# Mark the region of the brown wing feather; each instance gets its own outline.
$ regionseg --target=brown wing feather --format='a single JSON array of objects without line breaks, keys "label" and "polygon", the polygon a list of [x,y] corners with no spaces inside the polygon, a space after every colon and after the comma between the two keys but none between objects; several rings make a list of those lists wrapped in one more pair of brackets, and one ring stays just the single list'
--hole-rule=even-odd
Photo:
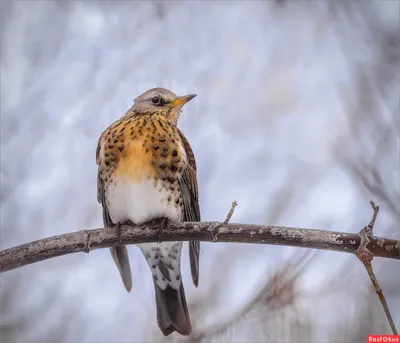
[{"label": "brown wing feather", "polygon": [[[180,183],[183,198],[184,212],[183,221],[199,222],[201,220],[198,193],[198,186],[196,174],[196,163],[193,151],[189,143],[181,131],[178,128],[178,131],[187,155],[188,165],[183,171],[181,176]],[[189,252],[192,280],[195,286],[198,287],[199,277],[200,241],[189,241]]]},{"label": "brown wing feather", "polygon": [[[110,250],[111,254],[118,269],[125,287],[129,293],[132,287],[132,278],[130,265],[128,253],[126,246],[111,247]],[[100,154],[102,143],[102,139],[106,130],[100,137],[96,151],[96,163],[100,166],[98,167],[97,188],[97,196],[98,202],[102,204],[103,210],[103,220],[105,228],[109,228],[113,224],[109,215],[107,206],[105,198],[104,186],[104,182],[101,177],[101,171]]]}]

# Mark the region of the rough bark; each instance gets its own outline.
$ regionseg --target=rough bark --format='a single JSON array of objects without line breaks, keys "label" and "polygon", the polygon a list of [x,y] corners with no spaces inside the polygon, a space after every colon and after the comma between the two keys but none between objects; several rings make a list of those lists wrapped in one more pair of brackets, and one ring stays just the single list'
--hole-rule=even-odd
[{"label": "rough bark", "polygon": [[101,229],[84,230],[42,239],[7,249],[0,252],[0,271],[4,272],[37,262],[55,257],[78,252],[88,252],[92,250],[125,244],[131,244],[162,241],[181,241],[198,240],[208,242],[226,242],[264,244],[300,247],[343,252],[356,254],[360,248],[366,249],[375,257],[382,257],[394,259],[400,259],[400,240],[396,240],[378,237],[371,235],[361,238],[360,233],[349,233],[310,229],[275,226],[240,224],[227,224],[215,222],[186,223],[171,222],[160,231],[160,222],[154,222],[141,225],[122,225],[120,235],[112,228],[107,230]]}]

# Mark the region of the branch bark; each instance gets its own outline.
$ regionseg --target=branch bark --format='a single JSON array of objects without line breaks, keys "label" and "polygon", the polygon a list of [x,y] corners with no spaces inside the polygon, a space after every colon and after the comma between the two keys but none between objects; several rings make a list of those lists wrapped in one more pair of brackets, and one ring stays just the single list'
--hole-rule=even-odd
[{"label": "branch bark", "polygon": [[273,226],[242,224],[228,224],[216,222],[170,222],[167,227],[163,229],[160,237],[160,222],[151,222],[141,225],[122,225],[120,235],[112,228],[106,230],[100,229],[84,230],[42,239],[0,251],[0,272],[4,272],[44,260],[72,253],[83,252],[125,244],[132,244],[162,241],[183,241],[196,240],[208,242],[225,242],[248,243],[278,245],[336,251],[356,254],[362,242],[362,248],[367,248],[373,257],[381,257],[395,259],[400,259],[400,240],[396,240],[378,237],[371,235],[361,237],[359,233],[350,233],[278,226]]}]

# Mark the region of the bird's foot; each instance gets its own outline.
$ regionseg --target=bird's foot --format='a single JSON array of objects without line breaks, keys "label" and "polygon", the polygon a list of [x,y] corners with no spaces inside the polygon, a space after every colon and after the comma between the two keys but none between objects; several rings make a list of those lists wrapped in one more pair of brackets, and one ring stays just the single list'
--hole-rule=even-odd
[{"label": "bird's foot", "polygon": [[122,245],[121,234],[121,223],[119,222],[118,221],[115,225],[117,236],[119,241],[119,245]]},{"label": "bird's foot", "polygon": [[168,218],[164,217],[166,218],[161,218],[159,221],[159,225],[158,236],[157,243],[160,244],[161,242],[161,237],[163,230],[167,228],[169,224],[169,218]]}]

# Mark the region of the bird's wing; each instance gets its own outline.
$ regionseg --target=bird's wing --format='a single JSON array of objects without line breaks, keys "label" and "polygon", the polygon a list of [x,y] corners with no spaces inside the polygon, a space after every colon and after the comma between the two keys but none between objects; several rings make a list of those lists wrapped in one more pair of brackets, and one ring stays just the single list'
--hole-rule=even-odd
[{"label": "bird's wing", "polygon": [[[179,134],[184,148],[186,152],[188,164],[182,172],[180,180],[180,185],[183,198],[184,212],[183,221],[198,222],[200,221],[200,210],[199,203],[198,186],[196,174],[196,163],[193,151],[189,143],[181,131],[178,129]],[[199,268],[200,246],[200,241],[189,241],[189,252],[191,272],[193,282],[196,287],[198,286],[199,278]]]},{"label": "bird's wing", "polygon": [[[110,248],[111,254],[118,269],[125,287],[128,292],[132,289],[132,280],[131,271],[128,253],[126,246],[118,246]],[[102,204],[103,210],[103,216],[104,228],[108,228],[113,225],[112,221],[109,214],[105,197],[104,181],[101,176],[102,166],[100,162],[100,154],[103,143],[103,138],[109,130],[108,128],[100,137],[98,143],[96,151],[96,162],[98,165],[97,188],[97,197],[98,201]]]}]

